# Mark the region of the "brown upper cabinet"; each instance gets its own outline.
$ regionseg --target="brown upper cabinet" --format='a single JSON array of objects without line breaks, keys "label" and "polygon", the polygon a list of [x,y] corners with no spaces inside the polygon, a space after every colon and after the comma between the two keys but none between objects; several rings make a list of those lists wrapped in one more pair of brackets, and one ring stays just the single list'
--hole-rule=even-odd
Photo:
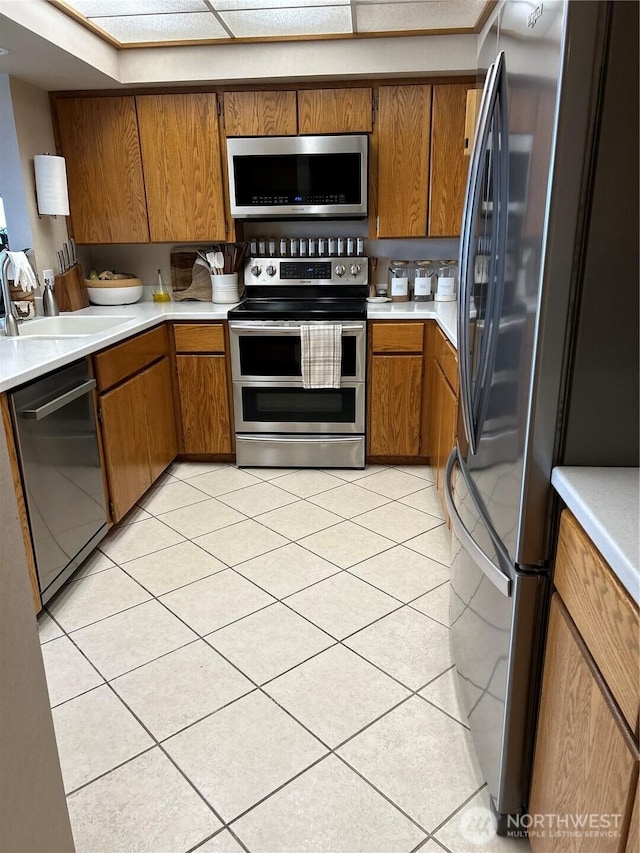
[{"label": "brown upper cabinet", "polygon": [[471,83],[427,85],[381,86],[379,90],[379,122],[377,130],[377,149],[378,169],[376,237],[455,236],[459,234],[469,160],[464,155],[466,108],[466,95]]},{"label": "brown upper cabinet", "polygon": [[468,84],[440,84],[433,87],[431,146],[431,160],[429,198],[428,236],[441,237],[458,235],[460,231],[469,159],[465,155],[466,116]]},{"label": "brown upper cabinet", "polygon": [[378,182],[377,237],[412,237],[425,236],[427,228],[427,201],[428,191],[432,89],[431,85],[407,85],[403,86],[381,86],[379,90],[378,159]]},{"label": "brown upper cabinet", "polygon": [[237,91],[239,92],[224,92],[224,119],[226,136],[274,136],[297,135],[296,91]]},{"label": "brown upper cabinet", "polygon": [[341,89],[308,89],[298,91],[298,133],[303,134],[347,133],[354,132],[367,133],[372,131],[372,90],[368,88],[343,88]]},{"label": "brown upper cabinet", "polygon": [[134,97],[123,97],[58,99],[56,106],[59,139],[66,161],[71,215],[75,240],[79,243],[136,243],[149,241],[142,163]]},{"label": "brown upper cabinet", "polygon": [[136,103],[144,172],[150,235],[151,241],[161,242],[225,240],[225,214],[222,189],[223,183],[216,95],[212,93],[137,95]]}]

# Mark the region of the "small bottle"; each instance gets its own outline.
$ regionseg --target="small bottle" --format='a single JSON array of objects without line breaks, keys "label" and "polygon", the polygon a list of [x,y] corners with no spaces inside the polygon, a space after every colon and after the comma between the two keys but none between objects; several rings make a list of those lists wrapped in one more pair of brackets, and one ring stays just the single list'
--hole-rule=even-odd
[{"label": "small bottle", "polygon": [[250,242],[250,257],[256,257],[258,253],[258,243],[256,238],[252,238]]},{"label": "small bottle", "polygon": [[288,257],[288,241],[286,237],[281,237],[280,240],[279,247],[280,257]]},{"label": "small bottle", "polygon": [[263,236],[259,236],[257,239],[257,243],[258,249],[257,253],[259,257],[266,257],[266,238]]},{"label": "small bottle", "polygon": [[322,257],[326,256],[327,252],[327,239],[324,237],[319,237],[318,240],[318,257]]},{"label": "small bottle", "polygon": [[153,302],[167,302],[171,301],[171,296],[169,290],[164,284],[162,278],[161,269],[158,268],[157,273],[157,282],[152,292]]},{"label": "small bottle", "polygon": [[351,237],[347,237],[347,247],[346,252],[348,257],[353,257],[355,253],[355,238]]},{"label": "small bottle", "polygon": [[300,257],[306,257],[308,254],[308,241],[306,237],[301,237],[299,241]]},{"label": "small bottle", "polygon": [[344,256],[345,252],[345,239],[342,237],[337,237],[337,256]]},{"label": "small bottle", "polygon": [[268,238],[268,253],[269,257],[276,257],[276,237],[272,236]]},{"label": "small bottle", "polygon": [[337,253],[337,241],[335,237],[328,237],[328,253],[330,257],[335,257]]},{"label": "small bottle", "polygon": [[290,253],[292,258],[299,256],[299,239],[296,237],[292,237],[290,241]]},{"label": "small bottle", "polygon": [[312,237],[308,241],[308,251],[309,257],[315,257],[317,254],[317,239]]},{"label": "small bottle", "polygon": [[437,291],[434,297],[435,301],[439,302],[452,301],[456,301],[457,260],[446,260],[440,262],[437,272]]},{"label": "small bottle", "polygon": [[363,256],[364,254],[364,240],[361,236],[356,239],[356,251],[358,256]]}]

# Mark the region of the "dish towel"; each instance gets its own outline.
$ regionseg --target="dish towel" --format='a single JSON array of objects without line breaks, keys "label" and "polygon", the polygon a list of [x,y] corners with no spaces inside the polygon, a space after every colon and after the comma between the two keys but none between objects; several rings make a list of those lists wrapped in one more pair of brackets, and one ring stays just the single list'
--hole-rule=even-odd
[{"label": "dish towel", "polygon": [[[34,272],[24,252],[15,252],[7,251],[7,255],[11,262],[13,269],[13,276],[14,286],[21,289],[26,292],[37,289],[38,284]],[[9,277],[11,277],[10,271],[8,270]]]},{"label": "dish towel", "polygon": [[302,324],[300,328],[301,344],[301,364],[303,385],[304,389],[321,388],[339,388],[341,376],[342,340],[342,324]]}]

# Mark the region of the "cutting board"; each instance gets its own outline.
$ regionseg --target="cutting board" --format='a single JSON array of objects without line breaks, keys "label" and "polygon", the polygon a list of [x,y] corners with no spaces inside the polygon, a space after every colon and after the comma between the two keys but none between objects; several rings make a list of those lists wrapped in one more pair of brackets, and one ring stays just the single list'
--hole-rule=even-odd
[{"label": "cutting board", "polygon": [[82,267],[77,263],[63,274],[55,276],[54,289],[59,311],[64,312],[75,311],[84,308],[89,307],[89,301],[87,291],[84,282]]}]

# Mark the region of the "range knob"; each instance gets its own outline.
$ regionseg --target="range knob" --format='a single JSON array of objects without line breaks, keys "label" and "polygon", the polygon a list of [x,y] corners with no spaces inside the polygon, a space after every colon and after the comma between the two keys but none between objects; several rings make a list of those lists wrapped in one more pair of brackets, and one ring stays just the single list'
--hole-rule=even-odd
[{"label": "range knob", "polygon": [[360,274],[361,270],[361,266],[358,264],[352,264],[350,268],[350,272],[353,277],[357,277]]},{"label": "range knob", "polygon": [[276,268],[275,266],[270,264],[266,269],[266,272],[268,276],[272,277],[274,276],[276,272]]},{"label": "range knob", "polygon": [[262,269],[259,265],[252,265],[250,269],[251,274],[255,277],[259,277],[261,273]]},{"label": "range knob", "polygon": [[345,266],[341,264],[337,264],[335,268],[335,273],[338,277],[342,277],[345,274],[346,270]]}]

